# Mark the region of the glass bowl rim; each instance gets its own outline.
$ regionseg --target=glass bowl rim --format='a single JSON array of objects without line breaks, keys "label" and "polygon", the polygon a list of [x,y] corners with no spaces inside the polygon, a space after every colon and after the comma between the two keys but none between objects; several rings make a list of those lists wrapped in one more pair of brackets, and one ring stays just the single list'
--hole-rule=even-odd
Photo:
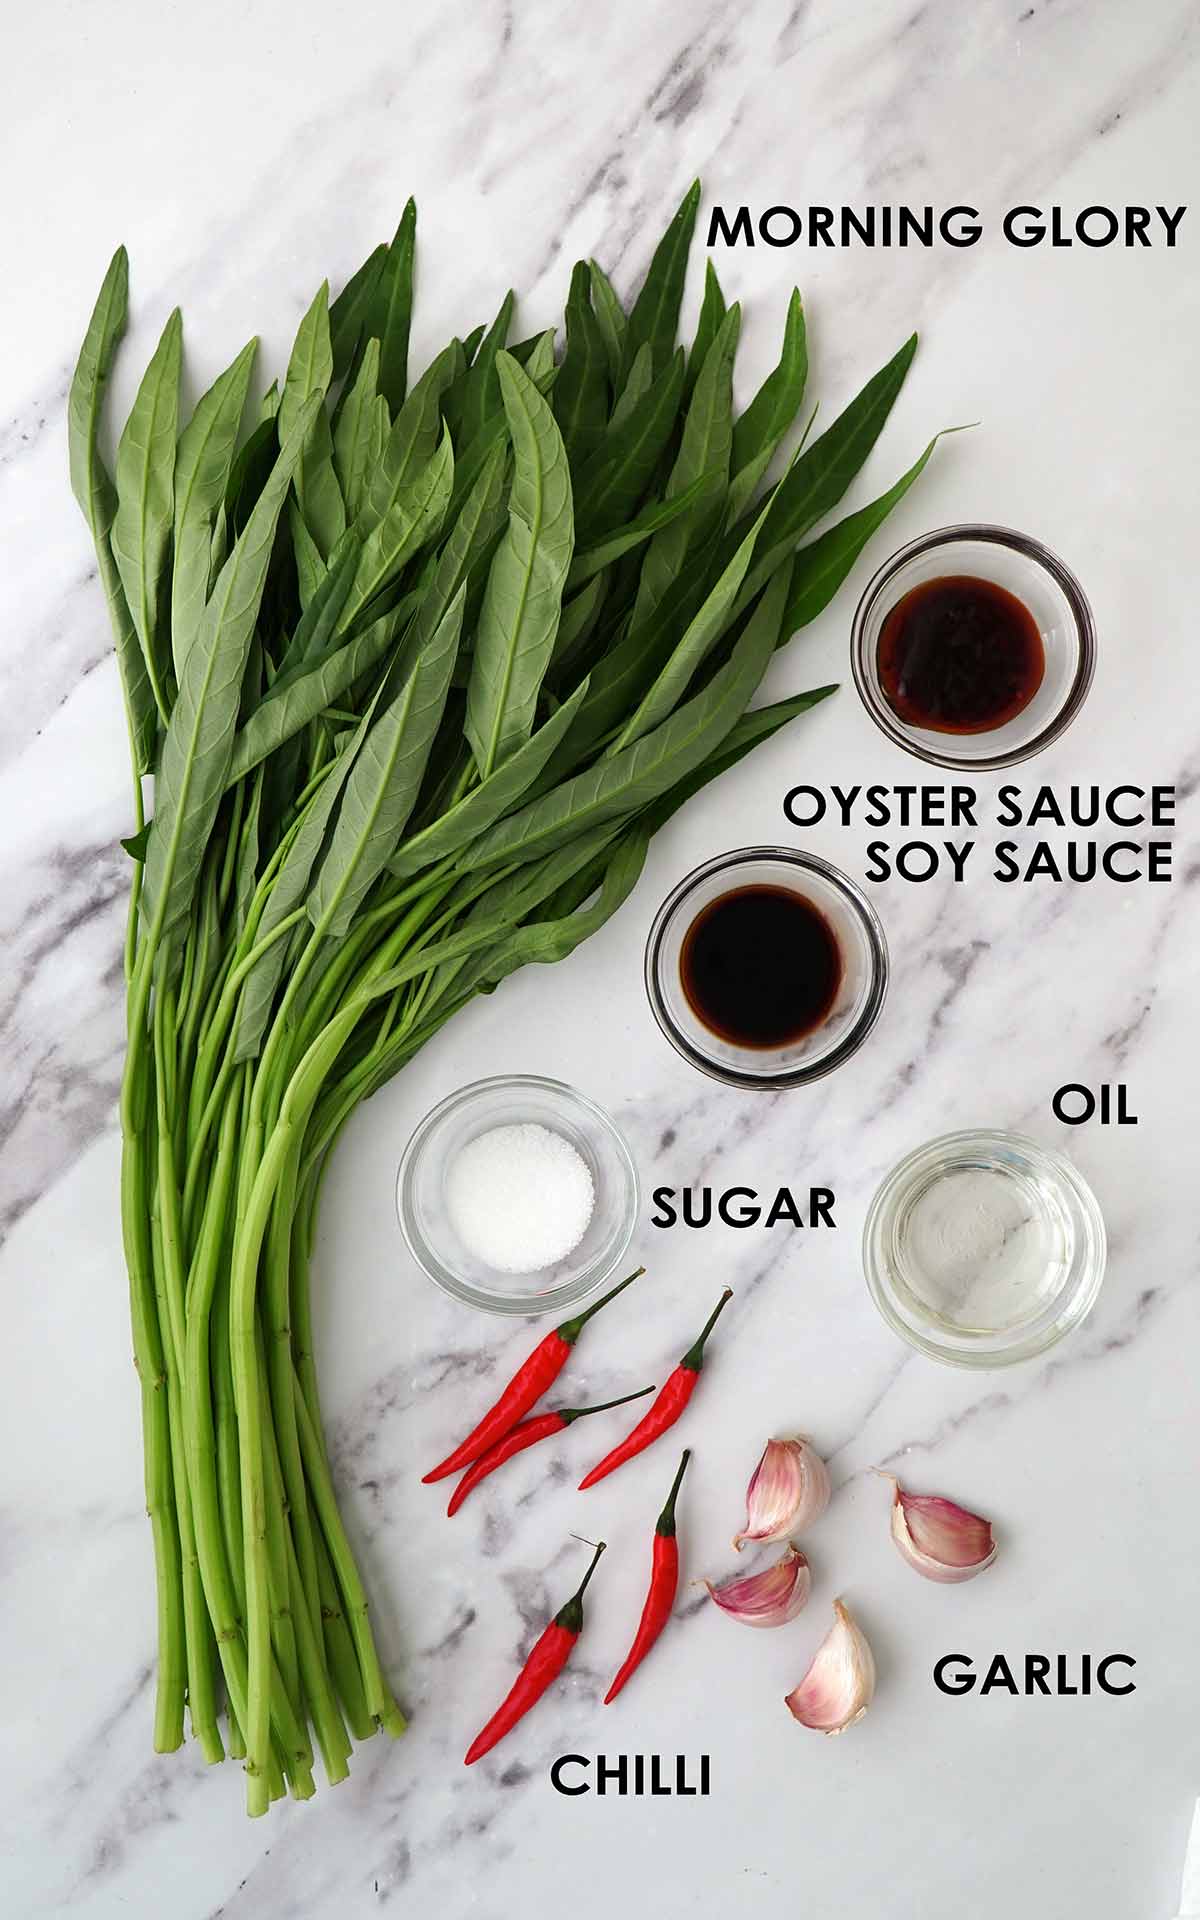
[{"label": "glass bowl rim", "polygon": [[[660,1030],[684,1059],[709,1077],[733,1087],[752,1091],[782,1091],[814,1082],[841,1066],[863,1044],[877,1021],[886,997],[890,974],[888,946],[882,922],[864,892],[843,871],[822,857],[797,849],[773,845],[758,845],[732,849],[698,865],[683,877],[662,902],[651,925],[644,952],[643,978],[648,1001]],[[844,899],[863,934],[869,952],[870,982],[865,1004],[853,1026],[829,1052],[809,1064],[773,1075],[735,1068],[704,1055],[678,1027],[667,1006],[659,980],[659,966],[667,925],[686,897],[714,873],[759,861],[773,861],[819,875]]]},{"label": "glass bowl rim", "polygon": [[[1085,1320],[1099,1296],[1107,1265],[1107,1236],[1102,1210],[1089,1182],[1065,1153],[1017,1130],[994,1127],[957,1129],[924,1141],[902,1156],[880,1180],[866,1213],[862,1237],[862,1260],[868,1291],[883,1320],[910,1348],[936,1361],[972,1370],[991,1370],[1033,1359],[1050,1350]],[[915,1316],[907,1317],[899,1307],[875,1241],[885,1205],[921,1162],[935,1154],[948,1159],[951,1150],[983,1145],[1019,1148],[1025,1155],[1043,1161],[1075,1198],[1090,1234],[1087,1255],[1078,1254],[1067,1307],[1005,1345],[954,1346]],[[1007,1335],[992,1335],[993,1342],[1007,1339]]]},{"label": "glass bowl rim", "polygon": [[[862,705],[880,730],[895,744],[924,763],[963,772],[1000,770],[1026,761],[1058,738],[1079,712],[1090,690],[1096,665],[1096,628],[1091,606],[1075,573],[1048,547],[1034,537],[997,524],[980,522],[947,525],[920,535],[892,554],[874,573],[863,590],[852,620],[850,649],[852,674]],[[1004,752],[968,758],[920,745],[872,686],[866,662],[866,629],[876,602],[891,579],[912,560],[939,547],[966,540],[1004,547],[1048,572],[1068,603],[1078,648],[1077,666],[1064,700],[1031,740]]]},{"label": "glass bowl rim", "polygon": [[[641,1205],[640,1180],[630,1147],[610,1114],[593,1099],[568,1083],[549,1076],[533,1074],[499,1074],[469,1082],[446,1095],[431,1107],[413,1130],[401,1154],[395,1181],[395,1205],[401,1232],[409,1253],[422,1272],[450,1297],[479,1310],[511,1317],[537,1317],[581,1304],[602,1287],[623,1260],[634,1236]],[[625,1179],[625,1195],[621,1209],[621,1224],[609,1251],[560,1285],[536,1295],[494,1294],[463,1280],[444,1264],[417,1229],[406,1198],[415,1165],[435,1126],[456,1109],[492,1092],[537,1089],[586,1114],[610,1140]]]}]

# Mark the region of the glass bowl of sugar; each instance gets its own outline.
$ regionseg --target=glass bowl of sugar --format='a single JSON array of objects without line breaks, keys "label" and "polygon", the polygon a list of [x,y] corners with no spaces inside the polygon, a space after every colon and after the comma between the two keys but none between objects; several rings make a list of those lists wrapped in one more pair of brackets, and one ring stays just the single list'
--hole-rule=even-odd
[{"label": "glass bowl of sugar", "polygon": [[635,1228],[639,1202],[637,1174],[628,1146],[607,1112],[567,1084],[535,1075],[483,1079],[453,1092],[426,1115],[405,1147],[397,1176],[397,1208],[402,1232],[415,1261],[433,1281],[458,1300],[486,1311],[516,1316],[561,1311],[582,1302],[612,1276],[625,1255]]},{"label": "glass bowl of sugar", "polygon": [[1105,1272],[1105,1226],[1095,1196],[1071,1161],[1019,1133],[978,1129],[941,1136],[912,1152],[887,1176],[872,1202],[864,1228],[863,1255],[868,1286],[883,1317],[909,1344],[933,1359],[983,1370],[1019,1362],[1044,1352],[1082,1322],[1094,1304]]}]

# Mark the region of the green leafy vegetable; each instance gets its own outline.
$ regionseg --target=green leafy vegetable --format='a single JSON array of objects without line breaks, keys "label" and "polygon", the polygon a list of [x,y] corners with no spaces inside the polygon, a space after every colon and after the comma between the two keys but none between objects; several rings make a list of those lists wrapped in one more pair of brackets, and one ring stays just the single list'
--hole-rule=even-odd
[{"label": "green leafy vegetable", "polygon": [[651,504],[622,528],[586,551],[575,555],[568,576],[568,588],[578,587],[628,552],[688,512],[707,490],[703,476],[668,499]]},{"label": "green leafy vegetable", "polygon": [[498,379],[495,368],[497,353],[505,347],[516,298],[510,290],[505,296],[497,316],[483,337],[465,380],[462,408],[462,447],[469,447],[484,428],[484,422],[501,410],[501,403]]},{"label": "green leafy vegetable", "polygon": [[715,268],[710,257],[705,264],[705,281],[700,314],[692,346],[688,356],[685,392],[689,397],[726,314],[727,306]]},{"label": "green leafy vegetable", "polygon": [[202,397],[179,440],[174,472],[174,547],[170,607],[170,637],[176,679],[181,680],[188,653],[201,624],[210,586],[213,535],[217,514],[224,500],[245,405],[257,342],[252,340]]},{"label": "green leafy vegetable", "polygon": [[411,483],[433,457],[443,434],[441,395],[463,365],[462,344],[456,341],[438,355],[413,388],[397,414],[367,492],[366,507],[360,519],[365,533],[384,519],[398,501],[405,486]]},{"label": "green leafy vegetable", "polygon": [[182,323],[179,309],[173,310],[145,374],[118,445],[115,471],[117,502],[111,530],[112,550],[161,721],[169,719],[170,697],[167,672],[170,650],[164,615],[166,576],[172,537],[176,440],[182,347]]},{"label": "green leafy vegetable", "polygon": [[408,351],[413,301],[416,215],[415,202],[410,198],[404,209],[399,225],[374,283],[365,323],[366,336],[380,341],[379,389],[394,413],[403,403],[407,389]]},{"label": "green leafy vegetable", "polygon": [[484,834],[464,856],[463,865],[468,870],[518,858],[529,860],[548,850],[557,841],[567,839],[609,819],[622,817],[657,798],[676,781],[684,778],[720,743],[744,710],[777,643],[788,584],[786,569],[775,578],[729,660],[705,689],[635,743],[522,808]]},{"label": "green leafy vegetable", "polygon": [[643,563],[633,617],[635,625],[647,617],[684,565],[690,545],[710,537],[721,517],[728,487],[733,430],[732,371],[740,330],[741,308],[735,303],[725,316],[704,361],[685,413],[681,444],[667,483],[668,499],[698,487],[702,496],[685,520],[678,519],[655,538]]},{"label": "green leafy vegetable", "polygon": [[594,451],[604,433],[609,411],[609,361],[604,337],[591,305],[591,282],[587,262],[580,262],[574,267],[566,309],[566,350],[555,386],[553,409],[567,450],[573,461],[583,461]]},{"label": "green leafy vegetable", "polygon": [[692,678],[732,619],[732,611],[740,588],[750,566],[762,522],[761,517],[748,534],[694,618],[690,622],[674,651],[617,737],[615,749],[630,745],[673,710]]},{"label": "green leafy vegetable", "polygon": [[797,289],[790,300],[780,360],[734,427],[732,447],[732,482],[727,510],[733,519],[749,504],[778,447],[800,410],[807,377],[807,343],[803,306]]},{"label": "green leafy vegetable", "polygon": [[116,506],[116,490],[97,449],[99,419],[113,356],[126,327],[128,264],[125,248],[119,247],[109,265],[79,356],[68,398],[68,444],[72,488],[93,535],[100,577],[109,608],[122,686],[135,775],[148,771],[154,764],[158,718],[154,695],[111,545],[110,534]]},{"label": "green leafy vegetable", "polygon": [[178,701],[166,733],[156,784],[156,811],[148,844],[142,905],[156,942],[187,912],[222,793],[233,742],[243,676],[266,578],[275,528],[306,436],[320,402],[315,395],[303,406],[244,530],[219,575],[195,643],[188,655]]},{"label": "green leafy vegetable", "polygon": [[354,383],[349,389],[339,414],[334,437],[334,461],[349,520],[354,523],[359,514],[368,473],[374,474],[378,461],[372,459],[380,353],[378,341],[373,339],[367,343]]},{"label": "green leafy vegetable", "polygon": [[619,423],[615,415],[609,432],[593,459],[584,466],[579,481],[580,521],[592,541],[609,532],[634,513],[672,436],[684,381],[685,363],[681,349]]},{"label": "green leafy vegetable", "polygon": [[647,274],[630,313],[625,350],[628,359],[644,344],[650,345],[656,374],[668,366],[674,352],[688,259],[702,189],[698,180],[691,185],[655,251]]},{"label": "green leafy vegetable", "polygon": [[619,385],[626,363],[626,348],[628,337],[628,320],[610,280],[602,268],[593,260],[588,263],[594,309],[608,360],[610,381],[615,389]]},{"label": "green leafy vegetable", "polygon": [[276,689],[257,706],[237,735],[226,781],[227,786],[235,783],[334,704],[365,675],[387,657],[410,611],[403,603],[400,607],[379,617],[362,632],[310,668]]},{"label": "green leafy vegetable", "polygon": [[894,485],[870,505],[847,517],[800,551],[794,570],[791,593],[784,621],[785,637],[816,618],[835,595],[868,540],[923,471],[940,436],[934,436],[920,457]]},{"label": "green leafy vegetable", "polygon": [[427,646],[416,656],[398,692],[383,710],[366,736],[346,785],[330,844],[308,903],[309,915],[317,929],[337,939],[347,931],[357,908],[393,853],[418,794],[431,747],[442,717],[461,630],[465,590],[461,587]]},{"label": "green leafy vegetable", "polygon": [[341,292],[328,308],[334,380],[340,380],[348,374],[356,358],[375,295],[375,290],[389,253],[387,244],[378,245],[346,283]]},{"label": "green leafy vegetable", "polygon": [[770,499],[758,560],[747,582],[746,593],[751,595],[778,564],[781,558],[835,506],[866,459],[892,407],[916,351],[917,339],[915,333],[844,411],[827,431],[799,456]]},{"label": "green leafy vegetable", "polygon": [[411,837],[389,865],[397,875],[410,875],[463,848],[508,811],[531,787],[568,731],[586,694],[586,680],[557,708],[540,728],[477,786],[421,832]]},{"label": "green leafy vegetable", "polygon": [[467,700],[466,730],[481,779],[486,779],[530,734],[541,684],[552,653],[573,546],[572,491],[565,448],[550,408],[512,357],[503,352],[496,357],[502,395],[514,447],[515,467],[507,532],[493,560],[480,614]]},{"label": "green leafy vegetable", "polygon": [[[630,314],[594,262],[572,271],[561,361],[552,326],[507,350],[513,295],[490,326],[455,337],[409,382],[416,208],[330,302],[324,285],[302,319],[287,367],[240,444],[252,346],[206,392],[180,435],[181,324],[173,315],[136,395],[110,478],[98,448],[105,387],[127,309],[126,256],[114,255],[84,339],[67,406],[71,482],[90,528],[116,641],[135,772],[122,1125],[121,1205],[158,1599],[155,1746],[180,1746],[186,1717],[205,1760],[244,1755],[248,1811],[314,1792],[314,1749],[330,1782],[345,1778],[353,1740],[404,1727],[383,1670],[324,1445],[307,1280],[321,1181],[340,1133],[356,1109],[464,1007],[519,967],[560,960],[605,923],[635,887],[650,839],[684,802],[833,688],[751,707],[776,646],[823,610],[878,526],[924,469],[930,446],[889,491],[821,532],[880,433],[913,354],[911,341],[772,488],[766,475],[801,406],[805,377],[804,312],[793,298],[778,364],[738,420],[731,401],[739,324],[710,267],[690,353],[675,344],[698,189],[692,188],[662,239]],[[142,776],[155,768],[153,820],[145,824]]]},{"label": "green leafy vegetable", "polygon": [[344,608],[342,623],[344,629],[397,577],[406,563],[437,533],[445,517],[450,500],[453,481],[453,450],[448,434],[444,434],[438,448],[412,480],[399,488],[393,505],[363,543],[348,600]]}]

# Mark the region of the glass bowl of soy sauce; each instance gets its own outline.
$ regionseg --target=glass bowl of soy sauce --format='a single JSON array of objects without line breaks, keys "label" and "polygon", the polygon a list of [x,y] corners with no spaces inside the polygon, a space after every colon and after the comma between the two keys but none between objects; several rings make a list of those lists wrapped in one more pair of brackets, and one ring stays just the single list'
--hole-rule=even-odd
[{"label": "glass bowl of soy sauce", "polygon": [[1004,527],[971,524],[938,529],[915,540],[890,558],[869,582],[854,617],[851,645],[852,668],[861,699],[878,726],[900,747],[930,764],[972,770],[1002,769],[1031,757],[1059,736],[1077,714],[1092,683],[1096,646],[1093,616],[1080,582],[1062,561],[1037,540]]},{"label": "glass bowl of soy sauce", "polygon": [[860,889],[835,867],[813,855],[782,847],[749,847],[722,854],[687,875],[662,904],[651,927],[645,954],[645,983],[653,1015],[675,1049],[701,1071],[734,1087],[774,1090],[803,1085],[833,1071],[857,1051],[880,1015],[888,980],[888,953],[882,925]]}]

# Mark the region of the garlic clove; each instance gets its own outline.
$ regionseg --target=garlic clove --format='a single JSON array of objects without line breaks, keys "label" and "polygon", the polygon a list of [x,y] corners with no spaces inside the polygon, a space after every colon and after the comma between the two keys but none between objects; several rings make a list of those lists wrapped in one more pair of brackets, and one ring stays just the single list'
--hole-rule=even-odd
[{"label": "garlic clove", "polygon": [[876,1672],[870,1645],[840,1597],[834,1601],[835,1619],[802,1681],[784,1700],[791,1713],[800,1724],[829,1735],[840,1733],[864,1715],[875,1691]]},{"label": "garlic clove", "polygon": [[891,1513],[891,1534],[903,1558],[923,1577],[941,1583],[958,1583],[971,1579],[991,1565],[997,1554],[990,1522],[943,1497],[909,1494],[892,1475],[894,1492]]},{"label": "garlic clove", "polygon": [[773,1565],[756,1573],[738,1576],[718,1585],[704,1581],[710,1596],[722,1611],[744,1624],[755,1627],[771,1627],[783,1624],[796,1617],[807,1601],[811,1588],[811,1571],[805,1555],[789,1543],[783,1557]]},{"label": "garlic clove", "polygon": [[809,1526],[828,1506],[831,1488],[827,1466],[806,1439],[787,1440],[770,1439],[747,1487],[745,1527],[732,1540],[737,1551],[746,1543],[771,1543]]}]

